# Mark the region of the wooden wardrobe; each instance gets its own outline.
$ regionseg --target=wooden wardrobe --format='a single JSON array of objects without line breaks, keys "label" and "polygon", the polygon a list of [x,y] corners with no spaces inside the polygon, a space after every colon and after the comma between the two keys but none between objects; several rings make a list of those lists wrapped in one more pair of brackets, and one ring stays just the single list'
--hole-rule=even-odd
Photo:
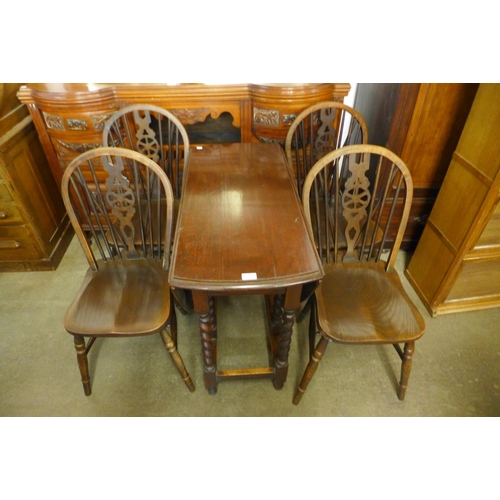
[{"label": "wooden wardrobe", "polygon": [[481,84],[477,93],[434,207],[406,272],[406,276],[433,317],[439,314],[500,306],[500,88],[500,84]]},{"label": "wooden wardrobe", "polygon": [[414,184],[414,197],[402,247],[408,250],[414,249],[421,235],[426,222],[429,216],[444,178],[476,93],[479,84],[461,83],[457,84],[439,83],[359,83],[357,87],[354,108],[362,114],[367,123],[369,143],[385,146],[400,156],[410,169]]}]

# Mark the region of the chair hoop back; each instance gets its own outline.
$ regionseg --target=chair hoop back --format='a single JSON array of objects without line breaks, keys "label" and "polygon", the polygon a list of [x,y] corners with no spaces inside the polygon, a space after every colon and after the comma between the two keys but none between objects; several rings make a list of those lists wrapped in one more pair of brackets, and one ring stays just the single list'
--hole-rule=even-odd
[{"label": "chair hoop back", "polygon": [[173,187],[175,199],[179,198],[181,194],[183,173],[187,170],[189,164],[190,144],[186,130],[180,120],[171,112],[155,105],[143,104],[134,104],[123,108],[114,113],[106,122],[104,126],[102,140],[103,147],[114,146],[133,150],[143,154],[158,164],[166,173]]},{"label": "chair hoop back", "polygon": [[[384,250],[389,250],[386,270],[392,269],[401,244],[411,205],[413,193],[413,185],[411,175],[407,167],[399,157],[389,150],[380,146],[359,144],[348,146],[331,152],[319,160],[308,173],[304,183],[302,200],[307,222],[311,231],[321,258],[325,263],[370,260],[379,261]],[[339,183],[341,178],[345,179],[344,184]]]},{"label": "chair hoop back", "polygon": [[173,194],[170,182],[164,171],[153,161],[138,152],[123,148],[106,147],[91,150],[80,155],[71,162],[64,173],[61,187],[64,204],[81,245],[92,269],[97,271],[99,259],[103,261],[127,259],[154,258],[162,260],[162,268],[168,270],[171,241],[173,209]]},{"label": "chair hoop back", "polygon": [[297,181],[298,192],[300,196],[305,177],[314,164],[325,155],[334,150],[350,144],[368,143],[368,130],[364,119],[358,111],[343,103],[332,101],[328,101],[315,104],[302,111],[294,120],[287,134],[285,142],[285,151],[288,163],[293,168]]}]

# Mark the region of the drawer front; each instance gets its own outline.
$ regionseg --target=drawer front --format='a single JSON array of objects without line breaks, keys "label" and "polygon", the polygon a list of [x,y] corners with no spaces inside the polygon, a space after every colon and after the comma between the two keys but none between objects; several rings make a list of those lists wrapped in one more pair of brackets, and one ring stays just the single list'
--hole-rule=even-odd
[{"label": "drawer front", "polygon": [[1,182],[0,183],[0,202],[12,202],[13,200],[10,192],[7,185]]},{"label": "drawer front", "polygon": [[0,226],[15,225],[21,225],[25,223],[22,216],[17,207],[14,203],[9,203],[0,201]]},{"label": "drawer front", "polygon": [[31,239],[31,237],[27,229],[23,226],[15,226],[11,227],[7,226],[2,226],[0,229],[0,261],[5,260],[39,260],[41,257]]}]

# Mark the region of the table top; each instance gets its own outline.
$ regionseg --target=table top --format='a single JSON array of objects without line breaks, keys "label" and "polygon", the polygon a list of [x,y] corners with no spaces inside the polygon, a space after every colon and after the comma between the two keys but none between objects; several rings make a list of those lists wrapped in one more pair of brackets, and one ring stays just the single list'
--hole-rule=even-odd
[{"label": "table top", "polygon": [[189,169],[185,177],[174,242],[169,279],[173,287],[221,292],[277,289],[317,280],[323,278],[323,270],[306,224],[301,204],[297,194],[292,176],[281,147],[273,143],[210,144],[202,149],[192,148]]}]

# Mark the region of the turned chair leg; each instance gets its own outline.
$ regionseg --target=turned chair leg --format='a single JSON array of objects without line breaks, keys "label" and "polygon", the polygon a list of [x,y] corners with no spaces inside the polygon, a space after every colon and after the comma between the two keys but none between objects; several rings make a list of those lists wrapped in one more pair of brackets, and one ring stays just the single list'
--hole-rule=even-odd
[{"label": "turned chair leg", "polygon": [[308,302],[311,310],[310,314],[309,329],[308,333],[309,341],[309,357],[312,358],[314,352],[316,341],[316,337],[318,333],[317,317],[316,300],[313,295]]},{"label": "turned chair leg", "polygon": [[191,392],[195,392],[195,387],[180,355],[177,350],[176,346],[172,338],[164,328],[160,333],[162,340],[174,363],[186,385]]},{"label": "turned chair leg", "polygon": [[399,384],[398,393],[398,400],[404,400],[409,378],[412,365],[413,356],[414,352],[414,348],[415,342],[409,342],[405,344],[404,349],[402,356],[401,376]]},{"label": "turned chair leg", "polygon": [[170,306],[170,314],[169,319],[167,325],[168,326],[170,330],[170,334],[171,338],[174,343],[174,344],[177,349],[177,321],[176,316],[175,303],[173,295],[171,295]]},{"label": "turned chair leg", "polygon": [[77,359],[80,372],[85,395],[90,396],[91,394],[90,378],[89,373],[87,352],[87,348],[84,337],[80,335],[74,335],[74,343],[77,354]]},{"label": "turned chair leg", "polygon": [[321,360],[326,350],[329,340],[322,336],[317,345],[312,356],[311,357],[302,379],[298,387],[293,399],[293,404],[298,405],[301,399],[303,394],[306,390],[308,385],[315,373],[319,363]]}]

